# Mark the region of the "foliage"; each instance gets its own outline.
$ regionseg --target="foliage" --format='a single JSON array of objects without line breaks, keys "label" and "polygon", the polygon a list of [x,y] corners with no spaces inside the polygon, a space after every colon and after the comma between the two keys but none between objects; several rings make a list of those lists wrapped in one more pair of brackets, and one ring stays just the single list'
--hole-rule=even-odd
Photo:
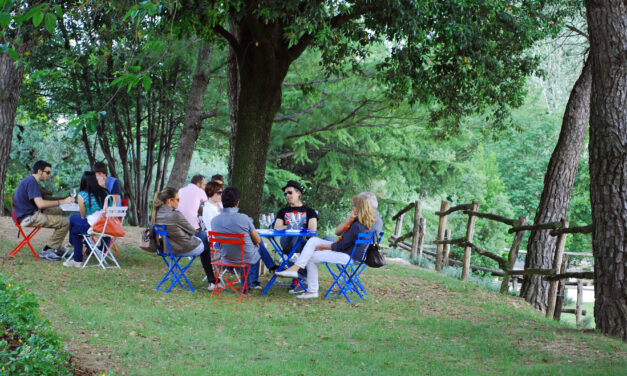
[{"label": "foliage", "polygon": [[[140,250],[117,247],[123,255],[122,269],[106,273],[107,283],[103,283],[103,273],[95,268],[68,270],[57,262],[44,269],[27,254],[18,255],[16,261],[3,263],[3,271],[31,281],[31,288],[44,298],[43,308],[64,336],[80,338],[84,345],[111,356],[117,373],[138,375],[171,374],[206,374],[208,368],[220,374],[303,374],[341,375],[366,373],[391,375],[424,374],[440,375],[509,373],[514,369],[523,374],[549,374],[557,371],[566,374],[619,374],[627,365],[627,347],[618,340],[591,333],[566,330],[564,325],[545,318],[516,299],[487,291],[471,283],[463,283],[447,276],[420,269],[389,265],[381,269],[368,269],[360,276],[369,296],[365,301],[353,304],[336,299],[301,302],[283,288],[273,288],[264,298],[255,290],[249,300],[240,304],[212,300],[204,288],[202,268],[194,263],[187,273],[197,292],[191,293],[176,289],[168,294],[156,291],[155,286],[165,273],[163,261]],[[332,283],[324,266],[320,266],[321,291]],[[576,344],[579,351],[563,356],[563,347]]]},{"label": "foliage", "polygon": [[2,309],[0,313],[0,332],[4,333],[0,338],[0,375],[31,375],[35,374],[44,375],[69,375],[73,374],[67,369],[69,354],[64,351],[61,340],[48,321],[42,319],[39,309],[39,305],[34,294],[26,291],[11,278],[4,274],[0,274],[0,305]]}]

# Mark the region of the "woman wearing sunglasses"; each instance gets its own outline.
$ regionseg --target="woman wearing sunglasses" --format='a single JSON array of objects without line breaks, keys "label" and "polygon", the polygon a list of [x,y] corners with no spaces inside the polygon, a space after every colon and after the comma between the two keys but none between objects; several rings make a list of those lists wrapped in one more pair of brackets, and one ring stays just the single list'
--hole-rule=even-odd
[{"label": "woman wearing sunglasses", "polygon": [[211,222],[215,217],[221,213],[223,208],[221,199],[223,190],[223,185],[215,181],[211,181],[206,185],[205,190],[208,199],[204,204],[202,216],[202,220],[207,231],[212,231],[211,226]]},{"label": "woman wearing sunglasses", "polygon": [[156,211],[155,224],[164,225],[167,233],[171,249],[173,254],[200,253],[201,262],[209,283],[208,289],[213,290],[215,286],[215,279],[212,268],[210,250],[204,247],[202,240],[194,235],[198,233],[180,211],[176,210],[179,205],[179,195],[176,189],[169,187],[158,193],[153,205],[153,210]]}]

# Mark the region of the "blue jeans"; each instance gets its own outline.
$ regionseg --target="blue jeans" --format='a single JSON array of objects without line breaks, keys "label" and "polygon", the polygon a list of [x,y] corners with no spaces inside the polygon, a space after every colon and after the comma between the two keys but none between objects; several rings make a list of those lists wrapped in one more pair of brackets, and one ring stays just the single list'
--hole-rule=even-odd
[{"label": "blue jeans", "polygon": [[[263,262],[268,269],[272,268],[275,264],[274,261],[267,250],[262,240],[259,245],[258,251],[260,255]],[[259,269],[260,263],[259,261],[251,265],[247,282],[248,286],[251,287],[253,283],[258,282],[259,278]]]},{"label": "blue jeans", "polygon": [[74,250],[73,257],[74,261],[81,262],[83,261],[83,239],[82,234],[86,234],[90,226],[86,218],[82,218],[80,214],[74,214],[69,217],[69,240],[72,245]]},{"label": "blue jeans", "polygon": [[262,240],[259,245],[259,247],[258,251],[261,257],[261,259],[267,268],[270,269],[274,267],[275,265],[273,258],[272,258],[264,244]]}]

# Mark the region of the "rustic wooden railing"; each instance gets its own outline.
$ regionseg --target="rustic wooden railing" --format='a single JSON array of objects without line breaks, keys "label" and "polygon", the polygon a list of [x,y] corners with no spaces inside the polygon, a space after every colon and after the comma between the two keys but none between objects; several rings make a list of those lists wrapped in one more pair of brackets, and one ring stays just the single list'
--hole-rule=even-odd
[{"label": "rustic wooden railing", "polygon": [[[467,281],[470,270],[486,271],[494,275],[503,277],[500,293],[508,293],[511,276],[544,275],[549,282],[549,300],[546,316],[559,318],[561,312],[571,312],[560,308],[564,299],[556,299],[563,294],[565,284],[563,280],[570,278],[578,279],[578,295],[576,312],[578,324],[583,313],[581,308],[579,282],[583,283],[582,279],[593,279],[593,272],[566,272],[568,265],[568,257],[564,251],[567,234],[592,232],[592,226],[569,227],[569,221],[565,219],[555,222],[528,225],[525,218],[512,219],[494,214],[478,212],[479,203],[475,201],[451,207],[448,201],[442,200],[440,210],[434,213],[439,216],[437,237],[433,244],[437,246],[424,245],[425,230],[426,226],[422,213],[422,205],[419,200],[401,209],[392,219],[396,220],[395,232],[390,238],[391,245],[410,251],[412,259],[418,255],[428,257],[435,262],[436,271],[441,271],[443,266],[451,264],[462,266],[461,280]],[[558,237],[556,250],[551,269],[533,269],[515,270],[514,266],[518,257],[524,231],[551,230],[550,235]],[[507,258],[486,250],[473,243],[474,231],[477,217],[510,225],[508,233],[515,234]],[[456,212],[461,212],[468,216],[465,236],[451,239],[450,230],[446,229],[448,216]],[[500,270],[473,265],[469,262],[473,251],[498,263]],[[404,215],[414,208],[414,226],[411,232],[401,235]],[[451,244],[464,248],[464,256],[462,261],[451,259],[449,253]],[[426,249],[436,248],[435,252]],[[412,239],[411,243],[405,241],[410,238]]]}]

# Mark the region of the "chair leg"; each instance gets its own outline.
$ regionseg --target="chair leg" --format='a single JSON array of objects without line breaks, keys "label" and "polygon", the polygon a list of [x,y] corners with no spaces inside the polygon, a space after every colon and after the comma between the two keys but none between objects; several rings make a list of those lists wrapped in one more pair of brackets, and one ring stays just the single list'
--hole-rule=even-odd
[{"label": "chair leg", "polygon": [[8,254],[12,257],[16,256],[22,248],[27,244],[36,260],[40,260],[37,254],[31,245],[30,241],[41,228],[36,226],[27,236],[24,232],[21,227],[18,227],[19,232],[22,236],[22,241]]}]

